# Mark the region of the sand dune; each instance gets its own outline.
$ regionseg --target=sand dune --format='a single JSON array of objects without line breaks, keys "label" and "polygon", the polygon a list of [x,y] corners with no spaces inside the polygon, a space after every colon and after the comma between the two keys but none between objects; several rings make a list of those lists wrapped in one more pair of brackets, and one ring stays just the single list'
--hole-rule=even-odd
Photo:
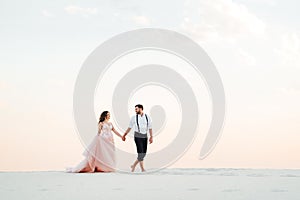
[{"label": "sand dune", "polygon": [[42,199],[44,200],[71,199],[75,200],[80,199],[139,199],[185,199],[189,200],[196,199],[213,199],[232,200],[236,199],[251,200],[256,199],[269,200],[300,200],[300,194],[299,188],[300,184],[300,170],[294,170],[246,169],[219,169],[210,168],[206,169],[166,169],[151,173],[136,173],[132,174],[124,173],[68,173],[61,171],[23,172],[0,172],[0,196],[2,200],[18,199],[29,200]]}]

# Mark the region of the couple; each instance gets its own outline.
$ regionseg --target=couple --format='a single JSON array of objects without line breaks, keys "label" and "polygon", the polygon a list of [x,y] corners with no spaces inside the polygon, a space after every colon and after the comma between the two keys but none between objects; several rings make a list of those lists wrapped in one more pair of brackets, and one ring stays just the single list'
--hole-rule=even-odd
[{"label": "couple", "polygon": [[83,154],[86,158],[82,161],[74,168],[67,168],[67,172],[115,172],[116,162],[115,155],[115,151],[114,140],[112,131],[124,141],[126,140],[126,136],[133,127],[134,131],[134,139],[136,146],[138,155],[136,160],[131,167],[131,172],[134,172],[137,164],[139,163],[142,172],[145,172],[143,160],[146,155],[148,139],[147,135],[148,129],[150,134],[149,143],[151,144],[153,141],[152,128],[152,120],[150,116],[144,113],[143,109],[143,105],[139,104],[135,106],[136,115],[131,118],[128,129],[125,132],[123,136],[116,130],[111,122],[109,122],[110,117],[110,113],[107,111],[102,112],[98,124],[98,134],[94,138]]}]

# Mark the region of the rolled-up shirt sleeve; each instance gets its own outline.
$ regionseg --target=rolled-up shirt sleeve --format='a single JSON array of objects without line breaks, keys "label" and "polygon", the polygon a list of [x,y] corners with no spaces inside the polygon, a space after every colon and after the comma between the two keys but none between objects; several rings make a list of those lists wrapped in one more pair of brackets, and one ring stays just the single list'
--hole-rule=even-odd
[{"label": "rolled-up shirt sleeve", "polygon": [[128,125],[129,128],[133,128],[135,121],[134,115],[132,118],[131,116],[131,119],[129,123],[129,127]]}]

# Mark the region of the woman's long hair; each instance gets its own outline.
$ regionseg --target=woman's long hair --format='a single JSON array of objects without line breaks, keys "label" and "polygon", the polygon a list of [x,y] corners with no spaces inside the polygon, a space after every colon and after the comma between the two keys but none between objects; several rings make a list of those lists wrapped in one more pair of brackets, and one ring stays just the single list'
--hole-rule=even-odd
[{"label": "woman's long hair", "polygon": [[108,112],[109,111],[103,111],[100,116],[98,124],[101,122],[103,122],[107,116]]}]

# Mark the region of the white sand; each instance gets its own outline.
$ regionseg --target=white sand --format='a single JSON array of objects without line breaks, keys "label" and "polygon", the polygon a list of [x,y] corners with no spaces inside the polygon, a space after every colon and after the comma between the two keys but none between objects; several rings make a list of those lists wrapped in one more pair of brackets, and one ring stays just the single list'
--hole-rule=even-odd
[{"label": "white sand", "polygon": [[62,199],[60,200],[95,199],[99,200],[120,199],[137,199],[141,200],[152,199],[183,199],[187,200],[198,199],[207,199],[233,200],[237,199],[246,200],[300,200],[300,170],[238,169],[165,169],[151,174],[101,173],[82,173],[78,174],[61,172],[0,172],[0,199],[5,200],[15,199],[18,200],[45,200],[49,199],[53,200]]}]

